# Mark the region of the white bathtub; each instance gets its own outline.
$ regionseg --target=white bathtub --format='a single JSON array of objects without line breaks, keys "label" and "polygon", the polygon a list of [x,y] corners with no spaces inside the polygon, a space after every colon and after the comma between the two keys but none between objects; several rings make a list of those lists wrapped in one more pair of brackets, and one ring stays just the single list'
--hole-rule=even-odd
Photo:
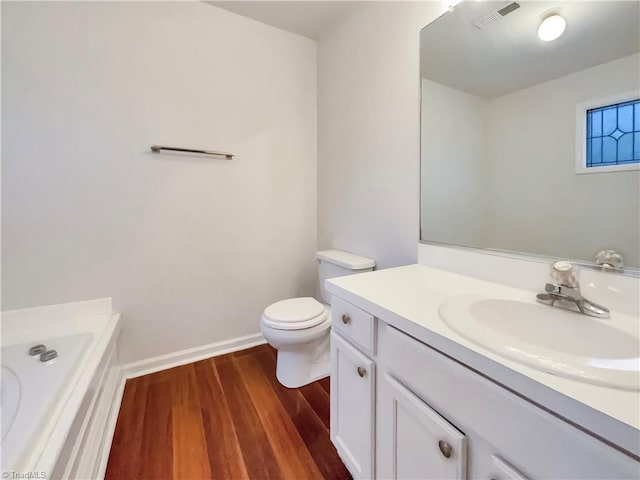
[{"label": "white bathtub", "polygon": [[[0,403],[2,419],[2,437],[1,441],[2,463],[4,471],[15,471],[25,462],[41,430],[74,374],[82,366],[80,362],[93,337],[92,333],[81,333],[52,339],[36,338],[32,342],[6,346],[1,348],[2,384],[0,392]],[[58,353],[58,357],[46,362],[41,362],[39,356],[29,356],[29,347],[42,344]]]},{"label": "white bathtub", "polygon": [[[69,472],[77,467],[79,451],[97,400],[115,360],[115,350],[120,315],[112,315],[110,298],[99,300],[2,312],[2,331],[0,407],[2,420],[1,455],[1,469],[5,478],[16,478],[36,471],[47,478],[69,476]],[[40,355],[29,355],[29,347],[43,343],[48,350],[57,350],[57,358],[44,362],[40,361]]]}]

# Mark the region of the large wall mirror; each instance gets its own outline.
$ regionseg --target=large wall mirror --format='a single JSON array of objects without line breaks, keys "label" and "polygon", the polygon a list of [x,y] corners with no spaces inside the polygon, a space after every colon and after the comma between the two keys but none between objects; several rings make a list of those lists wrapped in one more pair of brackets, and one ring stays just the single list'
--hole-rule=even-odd
[{"label": "large wall mirror", "polygon": [[421,31],[422,120],[421,127],[421,241],[583,261],[592,264],[598,251],[613,250],[623,255],[625,267],[640,267],[640,3],[635,1],[507,2],[467,1],[460,3]]}]

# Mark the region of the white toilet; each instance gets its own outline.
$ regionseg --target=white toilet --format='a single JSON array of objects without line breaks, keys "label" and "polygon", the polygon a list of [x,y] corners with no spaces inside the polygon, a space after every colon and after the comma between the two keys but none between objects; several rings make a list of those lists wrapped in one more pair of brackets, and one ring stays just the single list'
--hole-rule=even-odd
[{"label": "white toilet", "polygon": [[324,304],[311,297],[302,297],[283,300],[270,305],[264,310],[261,320],[261,330],[268,343],[278,351],[276,375],[280,383],[287,387],[294,388],[302,386],[329,375],[330,328],[331,324],[330,295],[323,286],[326,279],[371,271],[375,265],[374,260],[338,250],[317,251],[319,281],[321,296]]}]

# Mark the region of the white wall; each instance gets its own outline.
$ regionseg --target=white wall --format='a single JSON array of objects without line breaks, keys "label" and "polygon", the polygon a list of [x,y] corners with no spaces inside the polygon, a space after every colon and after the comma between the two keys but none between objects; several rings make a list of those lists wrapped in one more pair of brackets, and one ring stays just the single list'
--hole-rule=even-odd
[{"label": "white wall", "polygon": [[461,245],[485,245],[484,232],[486,223],[485,152],[486,131],[485,127],[487,100],[422,78],[421,141],[421,229],[430,241]]},{"label": "white wall", "polygon": [[374,258],[379,268],[416,262],[416,243],[419,236],[420,81],[419,66],[419,30],[439,14],[442,8],[440,2],[365,2],[337,22],[320,40],[318,46],[318,196],[319,247],[324,248],[331,246]]},{"label": "white wall", "polygon": [[488,200],[487,245],[493,248],[587,260],[591,261],[599,250],[610,248],[623,254],[627,265],[638,267],[640,263],[640,171],[628,171],[577,175],[575,171],[576,147],[576,104],[638,89],[640,85],[640,55],[636,54],[494,99],[489,103],[487,113],[487,184]]},{"label": "white wall", "polygon": [[422,176],[421,214],[422,238],[430,241],[592,261],[598,251],[609,247],[623,254],[626,265],[637,267],[640,263],[640,171],[629,171],[576,175],[576,105],[637,89],[640,84],[640,55],[633,55],[488,101],[423,79]]},{"label": "white wall", "polygon": [[[199,2],[171,3],[126,2],[2,3],[2,308],[7,309],[111,296],[124,315],[123,357],[130,361],[257,332],[262,308],[279,298],[314,293],[316,236],[316,43]],[[228,150],[238,155],[233,161],[149,153],[150,143]]]}]

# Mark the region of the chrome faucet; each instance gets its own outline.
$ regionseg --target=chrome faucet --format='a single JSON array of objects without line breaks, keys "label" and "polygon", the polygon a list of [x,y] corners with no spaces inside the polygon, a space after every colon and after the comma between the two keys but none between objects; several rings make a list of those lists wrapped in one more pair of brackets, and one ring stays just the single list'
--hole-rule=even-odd
[{"label": "chrome faucet", "polygon": [[552,264],[551,272],[551,276],[554,283],[547,283],[545,287],[545,293],[541,293],[536,296],[538,302],[549,305],[574,311],[578,311],[582,314],[598,318],[610,318],[610,313],[609,309],[588,300],[581,295],[577,276],[577,272],[572,264],[567,261],[559,261]]}]

